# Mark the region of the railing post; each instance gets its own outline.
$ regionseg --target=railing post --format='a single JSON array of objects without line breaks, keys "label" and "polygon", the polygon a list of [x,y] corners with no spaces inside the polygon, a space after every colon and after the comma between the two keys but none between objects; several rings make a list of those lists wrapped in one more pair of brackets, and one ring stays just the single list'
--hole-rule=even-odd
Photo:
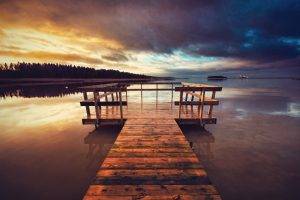
[{"label": "railing post", "polygon": [[201,103],[201,99],[202,91],[200,91],[200,93],[198,101],[198,117],[200,117],[200,111]]},{"label": "railing post", "polygon": [[[125,87],[126,91],[126,100],[128,103],[128,97],[127,90],[127,86]],[[128,104],[127,103],[127,105],[128,105]]]},{"label": "railing post", "polygon": [[201,103],[201,113],[200,118],[202,121],[203,117],[204,106],[205,96],[205,91],[203,88]]},{"label": "railing post", "polygon": [[119,93],[119,97],[120,107],[120,111],[121,123],[123,123],[123,112],[122,99],[122,92],[120,88]]},{"label": "railing post", "polygon": [[181,110],[182,104],[183,92],[184,91],[180,90],[180,94],[179,107],[179,119],[181,119]]},{"label": "railing post", "polygon": [[140,86],[141,90],[141,98],[142,96],[142,91],[143,89],[142,85],[142,81]]},{"label": "railing post", "polygon": [[[90,110],[89,106],[85,106],[86,108],[87,117],[89,118],[91,114],[90,115]],[[85,101],[88,100],[87,92],[85,91],[84,90],[83,95]]]},{"label": "railing post", "polygon": [[[212,118],[213,105],[210,105],[209,112],[209,118]],[[216,98],[215,97],[216,91],[213,91],[212,94],[212,100]]]},{"label": "railing post", "polygon": [[114,93],[112,91],[111,98],[113,102],[114,100]]},{"label": "railing post", "polygon": [[[193,113],[193,106],[192,102],[194,101],[194,95],[193,96],[192,94],[191,101],[191,110]],[[194,91],[192,91],[193,94],[196,92]]]},{"label": "railing post", "polygon": [[158,99],[158,84],[156,82],[156,107],[157,109]]},{"label": "railing post", "polygon": [[116,93],[116,100],[118,101],[119,100],[118,93],[117,91]]},{"label": "railing post", "polygon": [[[107,92],[104,92],[105,96],[105,102],[108,102]],[[108,105],[106,105],[106,109],[108,109]]]},{"label": "railing post", "polygon": [[[190,91],[186,91],[185,101],[186,103],[188,99],[188,92]],[[186,104],[185,107],[187,113],[188,111],[187,106],[188,108],[187,102]]]},{"label": "railing post", "polygon": [[171,85],[171,104],[173,101],[173,82]]},{"label": "railing post", "polygon": [[98,99],[98,92],[95,91],[93,92],[94,96],[94,100],[95,108],[96,118],[96,122],[95,126],[97,127],[99,124],[99,118],[100,120],[99,114]]},{"label": "railing post", "polygon": [[187,103],[188,97],[188,92],[186,92],[185,100]]}]

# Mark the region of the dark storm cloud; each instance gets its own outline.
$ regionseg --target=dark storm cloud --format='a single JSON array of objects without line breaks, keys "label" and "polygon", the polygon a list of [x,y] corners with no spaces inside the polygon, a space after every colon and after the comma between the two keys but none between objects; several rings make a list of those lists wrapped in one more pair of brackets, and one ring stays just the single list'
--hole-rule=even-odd
[{"label": "dark storm cloud", "polygon": [[[26,6],[19,1],[10,3],[7,9],[10,15],[7,19],[17,22],[21,20],[20,15],[24,18],[41,24],[47,21],[58,26],[81,30],[89,34],[97,35],[120,42],[127,49],[132,50],[151,51],[163,53],[170,53],[177,48],[191,54],[199,55],[236,58],[266,63],[299,57],[300,41],[300,28],[298,24],[300,20],[300,4],[298,0],[248,0],[243,1],[217,0],[194,1],[188,0],[183,1],[175,0],[147,1],[118,0],[90,1],[45,1],[31,1],[32,7]],[[126,57],[114,56],[103,56],[104,59],[125,61]],[[30,9],[35,11],[31,14]]]},{"label": "dark storm cloud", "polygon": [[114,53],[107,55],[103,55],[102,58],[103,59],[116,62],[123,62],[128,61],[128,59],[124,54],[120,53]]}]

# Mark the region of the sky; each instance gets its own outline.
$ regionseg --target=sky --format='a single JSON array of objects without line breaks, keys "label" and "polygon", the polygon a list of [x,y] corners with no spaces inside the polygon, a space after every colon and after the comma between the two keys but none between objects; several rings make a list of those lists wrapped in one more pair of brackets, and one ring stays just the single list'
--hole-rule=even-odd
[{"label": "sky", "polygon": [[21,62],[44,62],[70,64],[118,70],[153,75],[177,75],[192,74],[207,71],[278,68],[287,71],[291,66],[299,69],[300,63],[300,0],[245,0],[241,1],[227,0],[162,0],[158,1],[144,0],[87,0],[83,1],[71,0],[0,0],[0,63]]}]

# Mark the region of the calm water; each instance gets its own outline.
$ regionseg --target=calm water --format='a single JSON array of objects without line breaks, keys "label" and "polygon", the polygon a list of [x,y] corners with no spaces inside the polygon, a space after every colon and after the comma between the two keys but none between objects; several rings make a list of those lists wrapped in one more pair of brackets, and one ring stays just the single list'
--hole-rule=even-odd
[{"label": "calm water", "polygon": [[[193,144],[193,148],[203,163],[212,181],[217,187],[225,200],[236,199],[300,199],[300,82],[295,80],[229,80],[212,83],[225,86],[219,97],[221,104],[215,108],[215,114],[218,119],[217,125],[207,125],[205,131],[199,127],[182,127],[187,138]],[[16,92],[24,96],[38,96],[33,98],[16,97],[14,96],[0,99],[0,199],[80,199],[83,195],[118,134],[121,127],[107,127],[95,131],[93,126],[82,126],[81,121],[85,110],[78,105],[82,95],[74,93],[64,96],[58,96],[69,92],[67,90],[56,95],[52,90],[48,96],[44,87]],[[143,94],[143,102],[155,102],[155,91]],[[159,101],[170,101],[170,92],[160,92]],[[139,101],[140,97],[138,92],[129,92],[129,101]],[[197,82],[203,80],[191,80]]]}]

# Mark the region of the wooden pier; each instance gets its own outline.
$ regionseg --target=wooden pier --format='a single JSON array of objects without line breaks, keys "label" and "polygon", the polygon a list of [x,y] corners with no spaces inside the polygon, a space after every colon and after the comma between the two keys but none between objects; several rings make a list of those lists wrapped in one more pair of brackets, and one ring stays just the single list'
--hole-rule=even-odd
[{"label": "wooden pier", "polygon": [[[208,177],[199,160],[196,156],[182,132],[177,123],[181,120],[196,122],[201,124],[217,122],[212,116],[212,106],[217,105],[214,92],[222,90],[220,87],[213,87],[205,85],[185,84],[172,88],[172,91],[180,91],[178,105],[169,104],[146,104],[140,109],[135,107],[126,101],[122,101],[122,94],[127,92],[125,86],[111,85],[93,87],[94,101],[89,105],[81,103],[84,107],[94,106],[96,114],[101,115],[101,117],[92,118],[90,112],[90,123],[94,123],[98,126],[110,120],[115,120],[124,124],[115,142],[101,166],[84,197],[85,200],[104,199],[153,199],[157,200],[174,199],[221,199],[217,189],[213,186]],[[115,109],[116,103],[112,104],[113,100],[105,100],[106,93],[118,92],[119,109]],[[107,102],[104,106],[99,99],[99,92],[104,92],[102,98]],[[212,92],[211,98],[205,98],[205,92]],[[208,113],[204,115],[205,111],[204,106],[208,107]],[[106,108],[102,112],[98,112],[102,109],[96,107],[102,107]],[[83,102],[87,102],[86,94],[84,94],[85,98]],[[195,102],[194,98],[199,98]],[[88,122],[83,120],[84,124]],[[196,109],[192,109],[194,105]]]}]

